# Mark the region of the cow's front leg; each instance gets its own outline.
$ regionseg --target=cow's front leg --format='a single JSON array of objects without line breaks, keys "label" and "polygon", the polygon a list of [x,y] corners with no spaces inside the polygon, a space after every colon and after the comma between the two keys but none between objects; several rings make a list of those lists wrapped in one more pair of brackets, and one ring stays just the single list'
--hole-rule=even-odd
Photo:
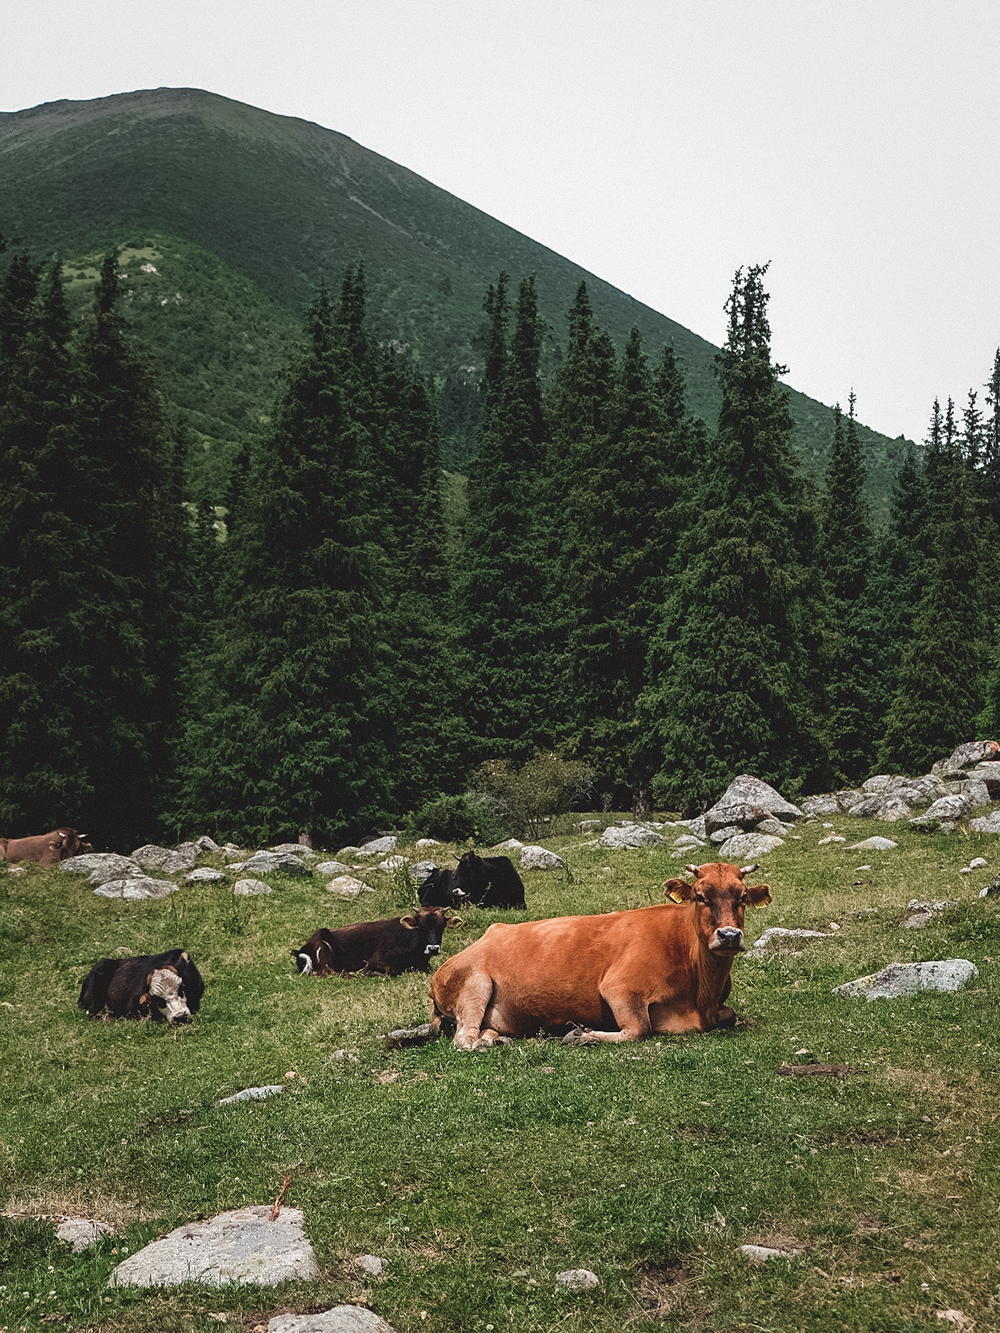
[{"label": "cow's front leg", "polygon": [[492,1044],[497,1034],[491,1030],[483,1031],[483,1020],[493,995],[493,980],[487,973],[467,977],[463,984],[460,996],[454,1007],[456,1030],[453,1042],[455,1048],[466,1051],[481,1050]]},{"label": "cow's front leg", "polygon": [[602,995],[620,1029],[616,1031],[604,1031],[585,1028],[574,1029],[563,1038],[564,1044],[577,1045],[589,1045],[603,1042],[616,1043],[643,1040],[653,1034],[647,1004],[642,997],[633,993],[609,993]]}]

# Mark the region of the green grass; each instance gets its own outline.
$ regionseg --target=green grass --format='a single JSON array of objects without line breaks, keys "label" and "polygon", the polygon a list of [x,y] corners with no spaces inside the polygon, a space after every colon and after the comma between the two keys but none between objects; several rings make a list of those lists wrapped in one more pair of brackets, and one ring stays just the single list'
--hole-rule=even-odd
[{"label": "green grass", "polygon": [[[833,816],[851,839],[882,831],[901,843],[888,855],[815,846],[827,829],[812,823],[765,862],[774,904],[747,919],[750,941],[768,925],[842,928],[834,937],[735,963],[735,1030],[619,1047],[571,1048],[541,1037],[468,1057],[447,1043],[387,1052],[381,1034],[426,1018],[426,977],[301,979],[289,953],[317,927],[398,913],[400,883],[377,873],[364,903],[340,901],[316,881],[274,877],[272,896],[234,901],[227,886],[184,887],[165,901],[133,904],[96,898],[78,876],[32,868],[22,876],[0,875],[0,1030],[5,1089],[0,1117],[0,1190],[8,1216],[0,1220],[0,1328],[36,1328],[44,1312],[68,1315],[74,1328],[161,1330],[218,1328],[207,1314],[224,1312],[249,1330],[278,1309],[309,1309],[363,1300],[403,1333],[409,1330],[636,1329],[876,1330],[903,1333],[942,1328],[933,1312],[957,1307],[989,1328],[997,1325],[998,1192],[996,1011],[1000,905],[975,895],[999,868],[996,839],[931,837]],[[323,1276],[280,1288],[105,1290],[105,1278],[119,1259],[180,1222],[274,1199],[289,1176],[284,1202],[302,1208]],[[96,956],[154,951],[184,944],[207,979],[202,1011],[190,1028],[88,1021],[75,1005],[80,983]],[[638,906],[661,899],[661,882],[684,864],[665,851],[610,852],[569,834],[549,839],[573,870],[526,875],[530,918]],[[971,958],[981,975],[965,992],[870,1004],[833,998],[830,988],[896,959]],[[73,1257],[38,1214],[93,1215],[115,1228],[91,1253]],[[900,928],[909,898],[951,898],[959,903],[921,931]],[[444,945],[453,952],[510,914],[466,910]],[[852,1066],[846,1079],[776,1077],[778,1065],[815,1060]],[[736,1248],[749,1241],[800,1250],[797,1258],[754,1268]],[[216,1107],[219,1097],[261,1083],[283,1083],[284,1093],[265,1102]],[[556,1293],[556,1271],[591,1267],[602,1283],[592,1292]],[[361,1280],[349,1260],[366,1251],[389,1259],[385,1282]],[[980,853],[991,871],[960,877],[957,869]]]}]

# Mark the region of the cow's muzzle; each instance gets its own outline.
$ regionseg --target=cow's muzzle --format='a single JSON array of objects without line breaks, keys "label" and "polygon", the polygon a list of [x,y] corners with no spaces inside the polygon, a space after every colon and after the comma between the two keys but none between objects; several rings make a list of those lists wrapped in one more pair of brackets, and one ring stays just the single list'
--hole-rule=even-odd
[{"label": "cow's muzzle", "polygon": [[438,954],[440,951],[440,944],[436,944],[428,943],[425,948],[425,956],[432,956]]},{"label": "cow's muzzle", "polygon": [[729,927],[717,929],[709,946],[713,951],[726,952],[743,952],[743,932],[740,928]]}]

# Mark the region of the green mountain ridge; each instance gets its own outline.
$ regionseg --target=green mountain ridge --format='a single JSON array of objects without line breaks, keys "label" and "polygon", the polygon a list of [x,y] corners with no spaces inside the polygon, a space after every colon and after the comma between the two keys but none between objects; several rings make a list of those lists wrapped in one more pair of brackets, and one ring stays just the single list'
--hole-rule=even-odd
[{"label": "green mountain ridge", "polygon": [[[567,313],[581,279],[586,280],[597,323],[621,346],[635,324],[651,357],[672,343],[687,378],[689,408],[714,426],[719,400],[712,344],[549,249],[338,132],[195,89],[160,88],[86,101],[60,101],[0,115],[0,232],[20,237],[34,255],[61,254],[77,305],[86,303],[96,260],[112,245],[122,246],[128,313],[161,369],[168,397],[201,435],[210,453],[251,433],[267,413],[303,309],[322,280],[336,288],[346,265],[363,259],[368,284],[370,325],[378,338],[414,355],[436,383],[444,424],[446,465],[461,468],[470,454],[469,419],[481,364],[482,295],[502,268],[514,277],[536,273],[541,313],[549,326],[542,371],[551,376],[561,360]],[[796,445],[812,472],[825,466],[832,436],[832,409],[790,389]],[[869,497],[881,515],[905,445],[861,427],[869,474]]]}]

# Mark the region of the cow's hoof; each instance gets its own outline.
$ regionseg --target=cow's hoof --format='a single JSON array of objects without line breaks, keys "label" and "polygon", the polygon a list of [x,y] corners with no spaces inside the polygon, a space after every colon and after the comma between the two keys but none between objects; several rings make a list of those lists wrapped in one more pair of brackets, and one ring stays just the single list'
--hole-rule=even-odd
[{"label": "cow's hoof", "polygon": [[578,1028],[572,1030],[563,1037],[562,1044],[577,1046],[588,1046],[600,1044],[591,1030],[587,1029]]}]

